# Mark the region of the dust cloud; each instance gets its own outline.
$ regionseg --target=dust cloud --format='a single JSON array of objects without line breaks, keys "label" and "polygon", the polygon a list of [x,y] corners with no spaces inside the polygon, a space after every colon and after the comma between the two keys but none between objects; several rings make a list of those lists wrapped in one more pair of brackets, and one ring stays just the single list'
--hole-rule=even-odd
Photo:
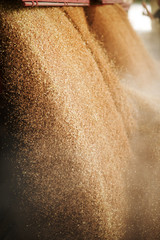
[{"label": "dust cloud", "polygon": [[[160,219],[160,163],[159,164],[160,156],[160,94],[160,79],[159,62],[157,62],[151,58],[145,49],[139,38],[133,30],[128,21],[126,16],[118,6],[113,7],[109,7],[105,9],[101,8],[92,10],[88,8],[87,13],[89,16],[89,22],[91,30],[93,31],[109,54],[114,60],[116,66],[119,72],[119,78],[125,90],[126,90],[128,99],[131,104],[133,113],[137,128],[130,139],[130,145],[134,155],[128,166],[128,177],[126,178],[128,191],[127,196],[129,207],[127,230],[125,236],[126,239],[156,239],[158,240],[160,235],[160,227],[159,223]],[[114,19],[118,20],[115,24]]]}]

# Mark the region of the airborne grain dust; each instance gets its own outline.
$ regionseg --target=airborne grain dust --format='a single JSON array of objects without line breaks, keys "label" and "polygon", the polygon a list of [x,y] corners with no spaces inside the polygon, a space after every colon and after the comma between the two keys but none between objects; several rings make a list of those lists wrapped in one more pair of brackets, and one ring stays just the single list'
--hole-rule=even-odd
[{"label": "airborne grain dust", "polygon": [[[150,58],[137,35],[132,29],[127,19],[127,17],[119,6],[111,7],[112,6],[104,8],[94,8],[94,12],[89,7],[86,11],[89,17],[88,20],[90,27],[107,51],[110,58],[114,59],[116,67],[120,71],[121,81],[129,99],[133,104],[134,119],[137,121],[137,131],[132,135],[130,143],[134,154],[134,157],[129,165],[129,174],[128,185],[129,189],[128,198],[130,206],[130,213],[128,216],[128,227],[126,233],[126,239],[159,239],[160,233],[160,227],[159,223],[160,219],[160,185],[159,181],[160,169],[159,165],[160,155],[160,98],[159,94],[160,88],[160,79],[159,64]],[[111,20],[117,19],[116,23]]]},{"label": "airborne grain dust", "polygon": [[[16,144],[12,161],[14,168],[13,221],[15,225],[15,240],[22,240],[85,240],[92,239],[110,240],[131,239],[156,240],[160,234],[159,178],[160,134],[158,94],[154,95],[154,86],[159,89],[158,76],[151,80],[153,94],[149,90],[149,80],[142,76],[140,65],[149,72],[155,72],[154,65],[137,36],[129,25],[126,15],[119,6],[91,7],[86,10],[82,8],[52,8],[10,9],[0,4],[3,69],[4,100],[13,109],[7,113],[11,133],[14,137]],[[130,41],[130,47],[126,47],[125,41]],[[121,41],[121,32],[123,32],[123,41]]]}]

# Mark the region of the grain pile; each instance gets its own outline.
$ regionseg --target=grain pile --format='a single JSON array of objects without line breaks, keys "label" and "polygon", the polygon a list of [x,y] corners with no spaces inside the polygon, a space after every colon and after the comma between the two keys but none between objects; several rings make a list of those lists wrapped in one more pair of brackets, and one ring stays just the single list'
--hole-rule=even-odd
[{"label": "grain pile", "polygon": [[[91,40],[82,36],[70,19],[69,13],[60,8],[51,8],[49,9],[29,9],[11,10],[1,9],[1,15],[3,31],[2,35],[6,49],[4,60],[6,88],[11,93],[17,125],[17,132],[18,150],[16,162],[19,202],[20,215],[24,216],[23,221],[18,219],[18,224],[25,223],[18,228],[22,230],[22,237],[25,229],[27,239],[52,239],[54,235],[56,239],[109,239],[118,239],[123,235],[125,226],[125,187],[123,176],[127,163],[129,152],[127,133],[120,112],[110,89],[107,85],[104,78],[87,42]],[[115,83],[115,90],[119,92],[118,97],[123,94],[111,67],[106,59],[107,68]],[[83,9],[78,8],[77,22],[84,18],[84,29],[87,25]]]},{"label": "grain pile", "polygon": [[[9,130],[15,139],[15,148],[13,158],[14,187],[15,191],[12,204],[13,208],[13,221],[15,225],[14,234],[16,240],[47,240],[98,239],[105,240],[131,239],[138,234],[140,240],[143,234],[147,240],[146,227],[151,226],[155,237],[159,234],[157,213],[156,225],[144,222],[144,217],[140,214],[135,218],[136,206],[133,202],[138,195],[136,191],[140,189],[135,179],[138,175],[133,174],[137,169],[134,162],[141,159],[134,141],[144,134],[140,134],[139,125],[147,125],[145,120],[142,124],[143,117],[139,115],[152,112],[154,108],[150,105],[144,106],[144,99],[136,100],[138,93],[130,84],[122,84],[118,76],[116,67],[111,60],[110,55],[102,47],[89,30],[85,14],[90,22],[89,13],[85,13],[83,8],[38,8],[24,9],[19,7],[15,8],[8,4],[0,3],[2,50],[3,94],[6,102],[13,110],[8,112],[8,125],[13,127]],[[152,214],[149,209],[145,209],[147,217],[153,217],[158,208],[158,200],[153,202],[150,197],[150,202],[154,204]],[[133,186],[135,189],[134,193],[129,192]],[[154,239],[148,230],[150,239]],[[137,228],[140,221],[142,228]],[[108,7],[114,11],[116,7]],[[158,128],[158,123],[152,125]],[[160,155],[157,151],[157,160]],[[158,110],[153,111],[157,114]]]}]

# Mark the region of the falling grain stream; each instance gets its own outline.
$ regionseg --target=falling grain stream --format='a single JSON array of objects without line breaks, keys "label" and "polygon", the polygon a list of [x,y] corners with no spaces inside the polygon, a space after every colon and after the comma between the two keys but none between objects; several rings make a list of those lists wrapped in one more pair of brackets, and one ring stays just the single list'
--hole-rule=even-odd
[{"label": "falling grain stream", "polygon": [[3,162],[8,161],[10,167],[6,167],[6,180],[10,195],[8,207],[4,225],[12,225],[12,231],[9,239],[16,240],[151,240],[160,240],[160,111],[159,102],[160,79],[157,64],[152,60],[138,37],[130,25],[126,14],[119,5],[90,7],[86,8],[77,7],[51,8],[33,8],[25,9],[17,5],[1,0],[0,4],[1,38],[1,77],[2,86],[1,95],[1,109],[2,115],[1,128],[3,132],[1,144]]}]

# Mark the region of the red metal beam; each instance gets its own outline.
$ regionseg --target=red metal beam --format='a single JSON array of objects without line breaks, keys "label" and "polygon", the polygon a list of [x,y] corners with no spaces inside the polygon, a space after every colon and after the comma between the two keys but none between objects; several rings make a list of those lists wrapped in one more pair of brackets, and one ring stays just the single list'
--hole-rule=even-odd
[{"label": "red metal beam", "polygon": [[24,6],[30,7],[39,6],[82,6],[99,5],[104,5],[111,4],[120,3],[123,1],[121,0],[22,0]]},{"label": "red metal beam", "polygon": [[32,7],[37,6],[88,6],[90,5],[90,1],[88,0],[58,0],[52,1],[54,0],[46,0],[48,1],[42,0],[37,0],[39,1],[33,0],[35,1],[29,0],[22,0],[22,1],[24,5],[24,6],[28,6]]}]

